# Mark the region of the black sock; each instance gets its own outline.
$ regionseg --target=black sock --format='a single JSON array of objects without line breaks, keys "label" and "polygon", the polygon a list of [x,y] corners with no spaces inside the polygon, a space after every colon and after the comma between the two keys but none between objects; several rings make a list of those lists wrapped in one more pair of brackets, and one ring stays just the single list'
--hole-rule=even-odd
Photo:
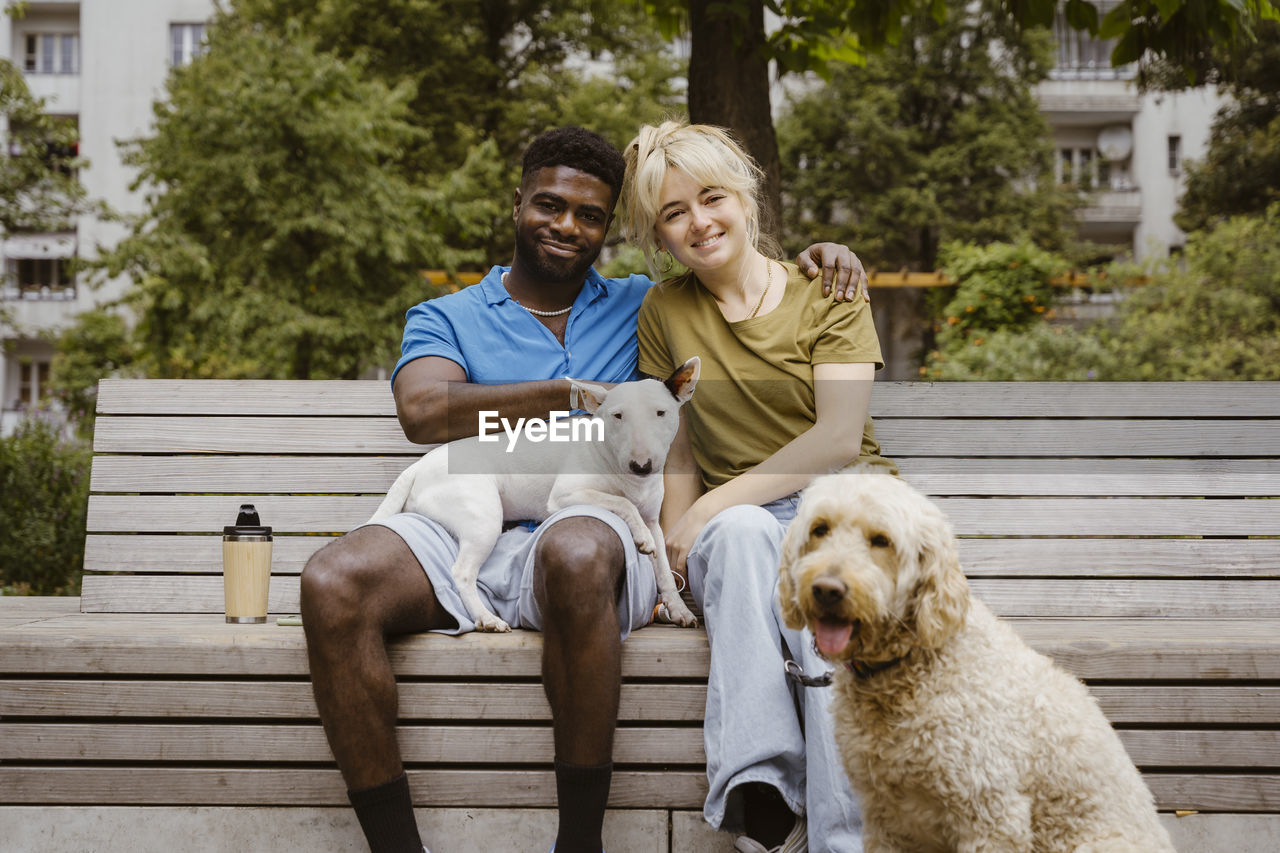
[{"label": "black sock", "polygon": [[597,766],[581,766],[568,764],[556,759],[555,764],[559,818],[559,825],[555,848],[556,853],[599,853],[602,849],[602,825],[609,794],[613,764],[609,763]]},{"label": "black sock", "polygon": [[747,783],[742,786],[744,804],[745,834],[769,849],[780,845],[784,842],[794,826],[796,818],[777,789],[770,785],[762,783]]},{"label": "black sock", "polygon": [[402,773],[399,777],[381,785],[348,792],[348,797],[355,811],[372,853],[422,853],[424,846],[418,833],[406,774]]}]

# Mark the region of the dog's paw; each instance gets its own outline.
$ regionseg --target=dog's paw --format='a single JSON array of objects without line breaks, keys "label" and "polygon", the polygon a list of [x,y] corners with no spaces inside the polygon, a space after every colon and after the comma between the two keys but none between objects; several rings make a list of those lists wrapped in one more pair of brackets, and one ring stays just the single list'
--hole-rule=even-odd
[{"label": "dog's paw", "polygon": [[663,596],[663,602],[669,622],[682,627],[697,627],[698,623],[697,618],[677,594],[669,597]]},{"label": "dog's paw", "polygon": [[475,619],[476,630],[482,632],[503,633],[511,631],[510,625],[500,618],[492,614],[484,613]]},{"label": "dog's paw", "polygon": [[635,543],[638,551],[642,554],[650,556],[655,556],[656,552],[656,547],[652,535],[645,531],[645,536],[635,536]]}]

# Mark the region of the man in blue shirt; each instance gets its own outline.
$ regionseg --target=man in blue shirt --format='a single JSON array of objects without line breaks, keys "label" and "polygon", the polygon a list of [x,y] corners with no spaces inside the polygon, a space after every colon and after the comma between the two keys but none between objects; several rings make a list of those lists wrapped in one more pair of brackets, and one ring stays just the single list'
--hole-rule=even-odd
[{"label": "man in blue shirt", "polygon": [[[551,411],[570,409],[570,376],[611,384],[637,378],[636,314],[651,282],[647,278],[603,279],[592,266],[605,240],[624,175],[623,157],[606,139],[579,128],[562,128],[539,136],[525,152],[521,184],[514,197],[516,253],[511,268],[496,267],[477,285],[411,308],[392,382],[399,420],[408,439],[426,445],[478,434],[480,411],[498,411],[504,418],[547,418]],[[456,634],[474,629],[450,576],[457,542],[436,523],[417,515],[405,514],[356,529],[315,553],[301,577],[301,605],[316,706],[372,853],[419,853],[422,849],[395,734],[397,703],[395,679],[385,650],[388,636],[428,630]],[[651,621],[657,590],[649,557],[639,554],[622,520],[595,507],[573,507],[556,514],[534,530],[509,529],[481,571],[479,587],[492,611],[513,626],[540,630],[544,633],[543,683],[552,710],[559,812],[558,853],[598,852],[612,769],[612,743],[619,705],[621,644],[630,631]],[[800,266],[844,298],[852,298],[866,278],[856,258],[846,248],[821,243],[799,257]]]}]

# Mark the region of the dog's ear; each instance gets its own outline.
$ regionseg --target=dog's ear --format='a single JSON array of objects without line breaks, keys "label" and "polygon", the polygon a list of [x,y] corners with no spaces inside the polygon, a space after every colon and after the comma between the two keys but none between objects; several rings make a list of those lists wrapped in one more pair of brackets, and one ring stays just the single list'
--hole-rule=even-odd
[{"label": "dog's ear", "polygon": [[673,396],[682,404],[690,399],[700,375],[700,357],[694,356],[680,366],[665,380],[664,384]]},{"label": "dog's ear", "polygon": [[793,567],[808,534],[807,522],[802,522],[796,518],[790,523],[782,544],[780,561],[778,593],[781,613],[788,628],[799,630],[805,627],[803,615],[796,601],[796,585],[792,573]]},{"label": "dog's ear", "polygon": [[608,389],[598,385],[570,378],[571,385],[580,401],[581,408],[593,415],[603,402]]},{"label": "dog's ear", "polygon": [[963,626],[969,605],[969,587],[960,565],[951,529],[939,511],[935,517],[931,515],[919,520],[922,527],[921,547],[918,557],[922,576],[916,590],[915,627],[921,645],[927,648],[939,648],[953,634]]}]

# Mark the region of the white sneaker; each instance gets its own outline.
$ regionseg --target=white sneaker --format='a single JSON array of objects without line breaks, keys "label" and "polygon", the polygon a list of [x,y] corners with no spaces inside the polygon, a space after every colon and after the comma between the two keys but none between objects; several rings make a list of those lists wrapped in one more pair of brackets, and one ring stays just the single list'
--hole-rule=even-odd
[{"label": "white sneaker", "polygon": [[808,853],[807,826],[807,819],[800,815],[796,820],[795,825],[782,844],[772,848],[766,848],[758,842],[744,835],[737,838],[734,847],[735,853]]}]

